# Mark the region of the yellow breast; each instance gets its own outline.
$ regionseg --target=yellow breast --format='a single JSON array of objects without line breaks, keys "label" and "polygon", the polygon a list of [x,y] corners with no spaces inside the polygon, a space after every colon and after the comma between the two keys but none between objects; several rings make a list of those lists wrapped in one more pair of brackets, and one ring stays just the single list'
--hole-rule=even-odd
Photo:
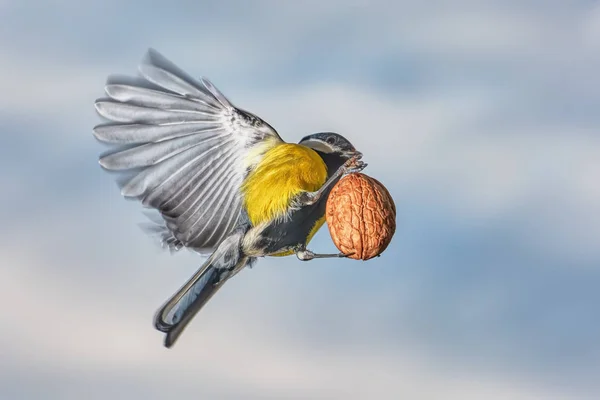
[{"label": "yellow breast", "polygon": [[244,198],[244,204],[251,223],[255,226],[263,222],[283,217],[286,213],[294,197],[303,191],[316,191],[324,184],[327,178],[327,168],[321,157],[313,150],[307,147],[290,143],[284,143],[273,147],[266,152],[262,159],[246,179],[242,187]]}]

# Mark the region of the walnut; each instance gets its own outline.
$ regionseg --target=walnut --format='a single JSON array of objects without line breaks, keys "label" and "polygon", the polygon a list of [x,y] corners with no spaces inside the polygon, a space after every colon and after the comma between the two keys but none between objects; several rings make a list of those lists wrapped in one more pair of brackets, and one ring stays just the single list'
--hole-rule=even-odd
[{"label": "walnut", "polygon": [[352,254],[348,258],[367,260],[380,255],[388,246],[395,232],[396,224],[396,209],[392,197],[384,186],[378,180],[361,173],[353,173],[343,177],[333,188],[328,198],[326,208],[326,219],[331,237],[337,248],[344,254]]}]

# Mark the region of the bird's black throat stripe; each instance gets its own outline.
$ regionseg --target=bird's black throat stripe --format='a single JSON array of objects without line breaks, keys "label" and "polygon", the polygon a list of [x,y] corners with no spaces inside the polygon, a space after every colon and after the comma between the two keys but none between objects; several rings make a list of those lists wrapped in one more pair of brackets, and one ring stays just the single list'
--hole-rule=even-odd
[{"label": "bird's black throat stripe", "polygon": [[[271,254],[280,252],[295,248],[300,245],[306,245],[308,240],[309,235],[316,223],[325,215],[327,199],[332,188],[333,184],[323,194],[317,202],[309,206],[305,206],[293,211],[290,217],[284,221],[274,222],[265,228],[261,235],[261,239],[257,247],[264,249],[264,253]],[[343,164],[346,160],[336,154],[327,154],[316,151],[323,159],[327,167],[328,177],[334,174]]]}]

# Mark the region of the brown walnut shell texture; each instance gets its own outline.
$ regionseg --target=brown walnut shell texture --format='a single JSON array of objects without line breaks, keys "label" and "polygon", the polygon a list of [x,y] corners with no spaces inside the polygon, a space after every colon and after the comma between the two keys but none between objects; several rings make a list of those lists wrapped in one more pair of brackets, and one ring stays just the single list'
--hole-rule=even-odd
[{"label": "brown walnut shell texture", "polygon": [[348,258],[367,260],[380,255],[388,246],[395,232],[396,224],[396,208],[392,198],[387,189],[378,180],[361,173],[353,173],[345,176],[334,186],[328,198],[326,208],[326,219],[331,237],[337,248],[344,254],[355,253]]}]

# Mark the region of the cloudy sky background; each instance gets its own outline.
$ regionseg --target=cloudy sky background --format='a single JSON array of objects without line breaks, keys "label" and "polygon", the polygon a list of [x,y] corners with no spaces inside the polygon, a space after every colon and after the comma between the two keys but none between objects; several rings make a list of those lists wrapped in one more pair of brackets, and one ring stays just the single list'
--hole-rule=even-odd
[{"label": "cloudy sky background", "polygon": [[[399,399],[591,399],[600,397],[600,184],[600,78],[600,7],[596,1],[550,0],[430,1],[306,1],[302,2],[182,1],[172,5],[108,0],[104,2],[0,0],[0,183],[0,302],[0,399],[161,399],[179,396],[213,399]],[[398,207],[398,229],[392,244],[382,257],[367,263],[345,260],[301,262],[294,258],[261,260],[254,269],[243,271],[210,302],[171,351],[162,347],[162,335],[150,325],[156,308],[200,265],[199,256],[184,252],[170,256],[136,226],[145,219],[138,205],[122,199],[112,177],[100,169],[96,159],[105,148],[93,139],[91,128],[99,121],[92,107],[109,73],[133,74],[147,47],[154,47],[194,76],[206,75],[235,103],[268,120],[286,140],[296,141],[308,133],[332,129],[346,135],[365,155],[369,172],[389,187]],[[326,228],[313,240],[313,250],[334,250]]]}]

